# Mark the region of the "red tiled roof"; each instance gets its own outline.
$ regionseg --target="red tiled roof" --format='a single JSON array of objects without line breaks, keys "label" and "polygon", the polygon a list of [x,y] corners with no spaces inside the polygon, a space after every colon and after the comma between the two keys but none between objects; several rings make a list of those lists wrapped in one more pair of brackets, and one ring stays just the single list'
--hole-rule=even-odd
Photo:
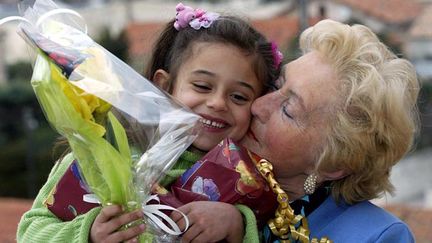
[{"label": "red tiled roof", "polygon": [[[259,31],[265,35],[268,39],[276,42],[280,47],[282,49],[287,47],[290,41],[298,32],[298,21],[297,17],[292,17],[282,16],[264,20],[252,20],[252,25]],[[138,58],[150,53],[154,42],[163,27],[164,23],[131,23],[126,27],[126,31],[129,43],[129,52],[131,57]]]},{"label": "red tiled roof", "polygon": [[276,17],[271,19],[259,20],[252,20],[252,24],[254,27],[271,41],[274,41],[282,49],[288,47],[289,41],[295,37],[298,33],[299,29],[299,22],[297,17],[280,16],[282,17]]},{"label": "red tiled roof", "polygon": [[432,232],[431,228],[432,224],[432,210],[406,206],[407,205],[390,205],[385,207],[385,209],[393,214],[398,217],[408,225],[412,231],[416,239],[416,243],[428,243],[432,242]]},{"label": "red tiled roof", "polygon": [[432,5],[431,5],[429,6],[428,6],[423,10],[421,14],[415,21],[411,27],[410,32],[410,36],[416,38],[420,38],[424,37],[428,38],[432,38],[432,30],[431,26],[432,20]]},{"label": "red tiled roof", "polygon": [[335,0],[335,1],[349,6],[354,9],[361,11],[368,15],[375,17],[389,23],[399,24],[411,21],[419,15],[421,11],[421,5],[417,1],[409,0]]},{"label": "red tiled roof", "polygon": [[0,242],[5,243],[11,243],[16,242],[16,234],[17,226],[21,217],[23,213],[30,209],[33,201],[31,200],[18,199],[4,198],[0,198],[0,218],[1,216],[0,225]]},{"label": "red tiled roof", "polygon": [[152,46],[162,29],[165,23],[159,22],[155,22],[153,23],[131,23],[126,26],[126,34],[128,39],[129,45],[129,52],[131,57],[135,58],[139,58],[147,54],[151,53]]}]

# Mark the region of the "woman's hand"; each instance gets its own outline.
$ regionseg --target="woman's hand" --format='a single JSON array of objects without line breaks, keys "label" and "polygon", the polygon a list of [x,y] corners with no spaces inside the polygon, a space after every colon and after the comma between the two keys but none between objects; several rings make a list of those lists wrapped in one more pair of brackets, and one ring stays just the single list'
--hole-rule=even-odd
[{"label": "woman's hand", "polygon": [[[200,201],[192,202],[178,208],[181,211],[189,218],[189,228],[182,236],[182,242],[191,242],[195,243],[202,242],[216,242],[224,239],[230,242],[241,242],[243,238],[244,232],[243,219],[241,214],[237,208],[230,204],[220,202]],[[179,213],[173,211],[171,217],[178,225],[181,229],[185,229],[185,221]]]},{"label": "woman's hand", "polygon": [[143,214],[140,209],[129,213],[124,213],[120,205],[113,205],[104,207],[96,218],[91,228],[90,235],[91,242],[96,243],[102,242],[107,243],[114,243],[128,241],[133,242],[137,242],[137,236],[145,231],[145,224],[140,224],[124,230],[118,230],[122,226],[143,218]]}]

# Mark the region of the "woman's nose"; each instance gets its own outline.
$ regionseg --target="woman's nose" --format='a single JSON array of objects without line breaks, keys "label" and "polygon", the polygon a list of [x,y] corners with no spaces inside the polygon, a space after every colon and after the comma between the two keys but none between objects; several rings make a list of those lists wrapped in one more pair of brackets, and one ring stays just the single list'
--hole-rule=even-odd
[{"label": "woman's nose", "polygon": [[229,108],[227,108],[227,103],[223,95],[213,94],[215,95],[213,95],[207,99],[207,106],[215,110],[216,111],[225,111]]},{"label": "woman's nose", "polygon": [[275,93],[277,92],[273,92],[264,95],[256,99],[253,103],[251,109],[252,115],[262,122],[263,123],[265,123],[270,117],[272,113],[277,112],[277,109],[275,105],[277,96],[276,98]]}]

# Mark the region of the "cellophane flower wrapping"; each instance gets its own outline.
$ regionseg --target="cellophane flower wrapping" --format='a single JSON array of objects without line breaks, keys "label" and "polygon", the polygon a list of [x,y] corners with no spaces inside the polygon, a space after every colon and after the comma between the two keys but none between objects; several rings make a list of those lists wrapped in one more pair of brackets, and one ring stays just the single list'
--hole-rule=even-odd
[{"label": "cellophane flower wrapping", "polygon": [[[38,0],[24,12],[23,16],[30,23],[24,22],[18,26],[18,32],[36,52],[33,74],[31,81],[34,91],[49,123],[56,131],[67,139],[85,181],[102,205],[117,204],[122,205],[129,211],[135,210],[147,202],[152,185],[162,178],[164,174],[195,139],[199,130],[197,126],[198,116],[176,101],[95,42],[77,27],[76,19],[65,13],[59,14],[58,8],[53,2],[46,0]],[[157,227],[153,227],[153,234],[160,234],[163,239],[163,233],[158,232]]]}]

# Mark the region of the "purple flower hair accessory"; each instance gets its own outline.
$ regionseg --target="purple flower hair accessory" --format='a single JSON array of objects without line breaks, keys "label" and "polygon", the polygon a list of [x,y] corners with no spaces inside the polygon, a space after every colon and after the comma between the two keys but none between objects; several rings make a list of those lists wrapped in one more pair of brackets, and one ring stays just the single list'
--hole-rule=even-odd
[{"label": "purple flower hair accessory", "polygon": [[206,13],[205,13],[198,17],[192,20],[189,24],[191,27],[197,30],[198,30],[202,27],[206,28],[210,27],[210,26],[220,15],[216,13],[210,12]]},{"label": "purple flower hair accessory", "polygon": [[271,43],[272,54],[273,56],[273,63],[275,68],[279,68],[280,65],[283,59],[283,55],[279,50],[276,43],[273,40]]},{"label": "purple flower hair accessory", "polygon": [[185,28],[189,25],[198,31],[201,27],[208,28],[220,15],[216,13],[211,12],[207,12],[201,9],[194,9],[179,2],[176,7],[176,17],[175,21],[174,26],[178,31]]}]

